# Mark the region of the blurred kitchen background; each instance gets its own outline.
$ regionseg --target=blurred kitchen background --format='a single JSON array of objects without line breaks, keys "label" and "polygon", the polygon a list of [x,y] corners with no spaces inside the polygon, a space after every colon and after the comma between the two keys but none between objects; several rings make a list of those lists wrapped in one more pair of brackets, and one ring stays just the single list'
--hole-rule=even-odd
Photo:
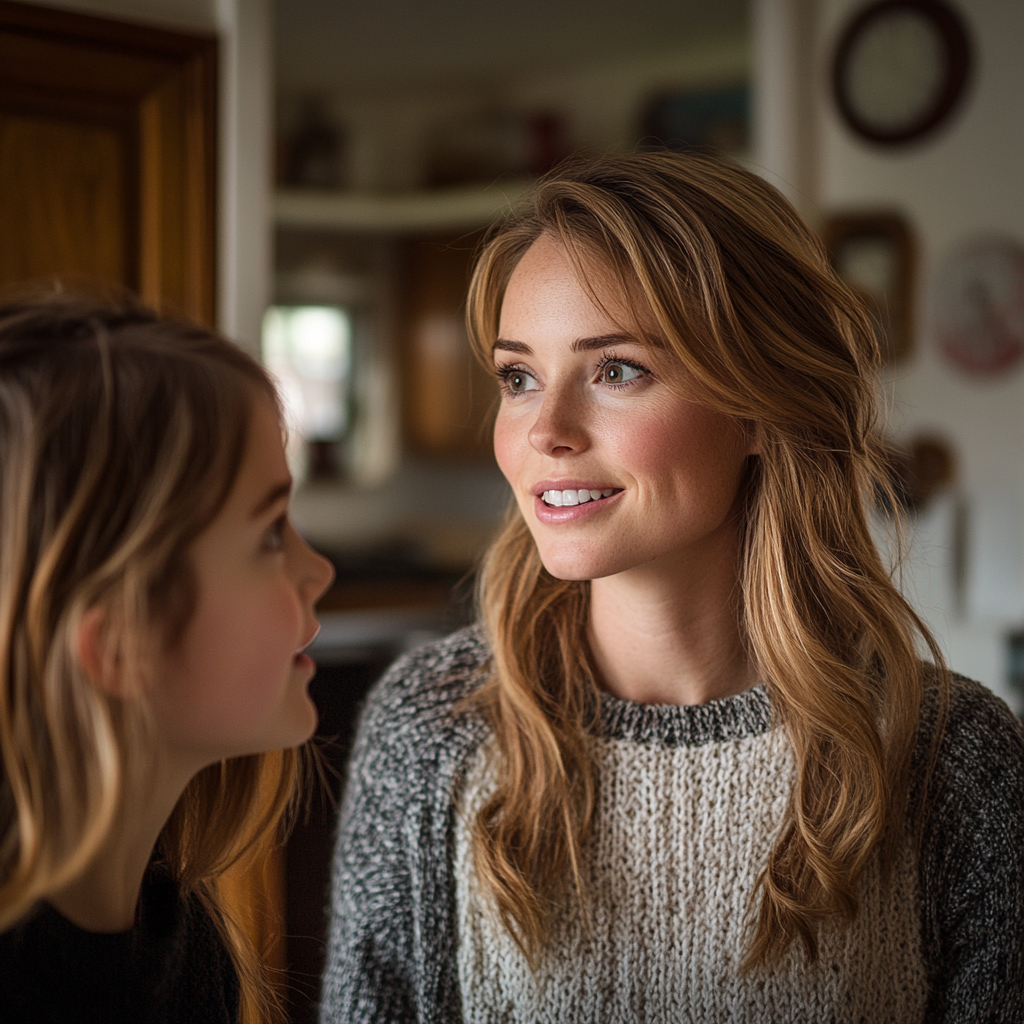
[{"label": "blurred kitchen background", "polygon": [[[332,763],[342,771],[356,709],[366,689],[395,654],[469,620],[474,563],[500,522],[509,495],[488,448],[495,387],[471,359],[462,322],[464,292],[474,249],[487,227],[520,199],[534,178],[567,155],[658,146],[713,149],[773,181],[821,233],[840,273],[875,304],[886,361],[882,401],[911,525],[901,584],[942,643],[953,669],[977,678],[1024,712],[1024,64],[1024,6],[1017,0],[538,0],[484,4],[467,0],[53,0],[47,5],[0,2],[0,284],[58,276],[125,283],[159,306],[215,323],[279,375],[291,415],[296,524],[338,567],[338,582],[324,600],[315,692]],[[272,896],[251,923],[280,967],[295,1021],[313,1020],[332,811],[319,805],[245,892]],[[880,543],[889,546],[885,510],[876,517]],[[95,243],[111,223],[109,246]]]}]

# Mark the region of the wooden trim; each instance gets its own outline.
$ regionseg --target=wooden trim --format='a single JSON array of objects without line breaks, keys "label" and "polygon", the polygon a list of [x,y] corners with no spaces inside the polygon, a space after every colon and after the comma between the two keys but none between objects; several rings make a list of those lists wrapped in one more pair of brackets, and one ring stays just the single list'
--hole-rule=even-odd
[{"label": "wooden trim", "polygon": [[197,46],[216,45],[216,38],[213,34],[185,33],[93,15],[4,0],[0,0],[0,29],[17,30],[25,34],[80,44],[84,42],[94,43],[101,48],[133,52],[148,51],[151,55],[173,58],[189,57],[196,52]]},{"label": "wooden trim", "polygon": [[140,103],[141,223],[140,293],[145,301],[164,312],[191,317],[212,326],[214,322],[215,240],[215,67],[212,56],[202,55],[183,64]]}]

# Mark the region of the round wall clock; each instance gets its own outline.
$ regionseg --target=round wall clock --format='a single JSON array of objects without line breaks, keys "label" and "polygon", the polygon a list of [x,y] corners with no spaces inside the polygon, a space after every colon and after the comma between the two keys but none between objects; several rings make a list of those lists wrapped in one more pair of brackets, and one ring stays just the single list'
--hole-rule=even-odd
[{"label": "round wall clock", "polygon": [[965,91],[970,65],[970,45],[961,17],[939,0],[882,0],[867,7],[854,17],[841,36],[833,60],[832,77],[834,97],[843,119],[855,133],[875,143],[894,144],[917,139],[934,129],[950,115]]},{"label": "round wall clock", "polygon": [[936,334],[941,351],[958,368],[974,375],[995,375],[1008,371],[1024,357],[1024,247],[1013,240],[987,237],[956,247],[941,267],[937,283]]}]

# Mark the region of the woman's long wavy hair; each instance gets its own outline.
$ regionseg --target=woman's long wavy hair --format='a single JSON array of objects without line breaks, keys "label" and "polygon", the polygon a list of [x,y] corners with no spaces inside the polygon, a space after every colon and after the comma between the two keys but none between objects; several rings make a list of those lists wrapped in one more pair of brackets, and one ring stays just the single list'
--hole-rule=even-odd
[{"label": "woman's long wavy hair", "polygon": [[[188,547],[214,519],[228,496],[243,458],[252,404],[260,398],[277,404],[274,387],[258,364],[231,343],[201,328],[166,320],[129,302],[109,304],[58,296],[0,304],[0,775],[0,931],[14,925],[36,902],[61,889],[91,861],[115,824],[126,777],[146,770],[145,748],[150,725],[145,700],[145,663],[155,644],[174,645],[189,622],[198,595]],[[224,905],[217,879],[281,822],[298,789],[303,753],[295,749],[222,761],[200,772],[185,789],[159,839],[160,855],[185,895],[196,894],[212,913],[239,973],[244,1017],[270,1022],[280,1016],[260,958]],[[76,642],[83,614],[96,605],[105,609],[106,656],[127,691],[113,697],[91,682],[78,661]]]},{"label": "woman's long wavy hair", "polygon": [[[505,289],[521,256],[544,233],[559,242],[588,290],[588,267],[610,269],[636,318],[627,330],[658,345],[684,372],[688,395],[756,428],[760,447],[747,472],[738,573],[742,636],[796,757],[795,785],[785,820],[751,899],[753,925],[744,967],[771,966],[798,940],[813,961],[822,920],[852,920],[858,909],[858,878],[875,855],[889,869],[907,833],[911,759],[920,721],[925,675],[917,644],[929,650],[939,670],[940,730],[948,686],[942,657],[928,631],[892,582],[870,533],[865,504],[889,486],[884,446],[875,431],[878,349],[873,324],[863,305],[832,272],[821,243],[780,194],[759,177],[713,158],[663,153],[605,157],[566,164],[540,181],[529,209],[498,228],[482,250],[470,287],[467,325],[479,356],[490,364]],[[573,892],[584,900],[579,859],[595,806],[595,770],[590,739],[596,726],[595,676],[586,643],[589,583],[558,580],[545,571],[524,519],[514,506],[483,564],[479,585],[480,615],[494,655],[489,677],[478,696],[495,732],[498,786],[472,825],[475,862],[507,928],[533,963],[543,950],[553,910]]]}]

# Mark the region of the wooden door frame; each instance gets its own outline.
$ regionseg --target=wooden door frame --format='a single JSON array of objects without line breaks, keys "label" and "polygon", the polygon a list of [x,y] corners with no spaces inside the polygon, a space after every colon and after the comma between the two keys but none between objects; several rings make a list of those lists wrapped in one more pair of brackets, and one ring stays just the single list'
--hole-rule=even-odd
[{"label": "wooden door frame", "polygon": [[[171,31],[4,0],[0,0],[0,109],[13,113],[75,117],[113,126],[133,140],[130,150],[138,155],[130,175],[134,209],[128,221],[133,233],[126,246],[135,263],[128,282],[150,306],[212,326],[216,317],[217,79],[217,37]],[[69,56],[58,81],[43,81],[32,57],[40,52],[58,53],[65,49]],[[103,74],[113,64],[125,71],[120,81]]]}]

